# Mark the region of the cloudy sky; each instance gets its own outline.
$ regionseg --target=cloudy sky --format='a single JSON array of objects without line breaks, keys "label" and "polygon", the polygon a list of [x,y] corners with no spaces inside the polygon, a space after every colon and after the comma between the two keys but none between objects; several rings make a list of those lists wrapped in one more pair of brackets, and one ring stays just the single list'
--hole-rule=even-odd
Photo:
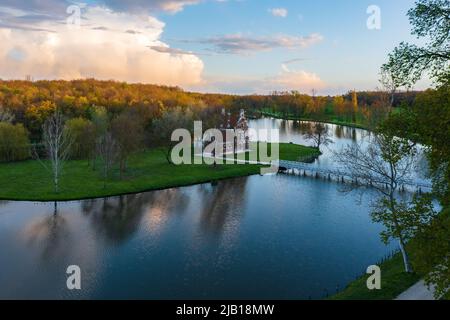
[{"label": "cloudy sky", "polygon": [[[24,79],[28,74],[35,79],[63,79],[94,78],[181,86],[188,90],[244,94],[249,93],[266,93],[276,90],[297,90],[308,93],[315,89],[322,94],[343,93],[351,89],[366,90],[376,89],[379,69],[389,52],[401,41],[418,42],[410,34],[410,27],[405,12],[414,5],[414,0],[236,0],[94,0],[79,2],[60,0],[0,0],[0,79]],[[429,82],[423,81],[416,88],[425,88]],[[379,21],[376,11],[372,5],[380,9]]]}]

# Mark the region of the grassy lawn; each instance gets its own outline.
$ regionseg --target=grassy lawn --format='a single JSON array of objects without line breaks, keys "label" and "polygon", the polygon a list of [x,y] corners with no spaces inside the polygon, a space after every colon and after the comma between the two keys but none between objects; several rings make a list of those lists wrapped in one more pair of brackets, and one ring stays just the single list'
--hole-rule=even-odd
[{"label": "grassy lawn", "polygon": [[[100,170],[93,171],[86,160],[66,162],[60,183],[60,192],[56,194],[53,189],[51,173],[44,168],[40,162],[33,160],[14,163],[0,164],[0,199],[7,200],[29,200],[38,201],[71,200],[108,196],[196,184],[234,177],[246,176],[260,173],[260,165],[243,164],[210,166],[206,165],[183,165],[177,166],[169,164],[160,150],[153,150],[136,154],[129,159],[127,172],[124,177],[120,180],[118,169],[113,169],[105,187]],[[317,154],[317,149],[302,146],[287,144],[280,144],[280,159],[293,160],[298,158]]]},{"label": "grassy lawn", "polygon": [[[314,147],[299,145],[291,143],[278,143],[279,153],[279,159],[281,160],[294,161],[309,162],[320,156],[321,154],[320,150]],[[259,149],[259,142],[258,144],[258,148],[256,142],[252,142],[250,145],[250,150],[257,152]],[[271,157],[271,152],[273,144],[268,144],[267,148],[268,150],[267,154]],[[250,154],[248,151],[245,156],[246,161],[250,159]],[[257,158],[259,162],[262,161],[257,153],[257,157],[253,156],[253,158]],[[236,154],[235,158],[239,157]]]},{"label": "grassy lawn", "polygon": [[293,144],[280,144],[279,147],[280,156],[280,160],[297,161],[303,161],[320,156],[321,152],[316,148]]},{"label": "grassy lawn", "polygon": [[386,261],[379,265],[381,269],[381,290],[368,290],[367,288],[366,281],[369,275],[364,276],[350,283],[345,290],[329,298],[332,300],[391,300],[393,299],[420,280],[420,276],[416,274],[408,274],[404,272],[403,261],[400,253],[393,256],[393,258]]}]

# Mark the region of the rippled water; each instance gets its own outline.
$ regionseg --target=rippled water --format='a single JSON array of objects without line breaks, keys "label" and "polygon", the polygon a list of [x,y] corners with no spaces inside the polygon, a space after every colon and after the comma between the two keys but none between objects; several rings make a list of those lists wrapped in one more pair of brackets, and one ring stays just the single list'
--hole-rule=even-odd
[{"label": "rippled water", "polygon": [[[370,221],[368,203],[372,194],[368,193],[359,206],[357,194],[340,194],[336,184],[320,180],[280,175],[232,179],[220,182],[216,185],[206,184],[111,198],[54,204],[54,203],[0,202],[0,298],[107,298],[182,299],[215,298],[232,299],[297,299],[320,298],[333,293],[364,272],[366,268],[394,249],[382,244],[378,235],[382,227]],[[82,290],[74,292],[66,289],[66,269],[68,265],[80,265],[82,272]],[[287,127],[281,137],[286,141],[301,142],[301,136]],[[359,130],[335,139],[338,144],[358,137]],[[259,126],[270,120],[260,120],[250,125]],[[319,161],[330,161],[326,151]]]}]

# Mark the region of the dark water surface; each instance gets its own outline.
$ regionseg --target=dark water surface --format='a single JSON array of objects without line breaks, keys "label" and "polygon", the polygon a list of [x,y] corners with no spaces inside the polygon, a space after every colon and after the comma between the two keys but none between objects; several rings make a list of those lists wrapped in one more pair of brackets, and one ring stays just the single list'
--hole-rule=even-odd
[{"label": "dark water surface", "polygon": [[[231,179],[214,185],[206,184],[104,199],[59,203],[55,214],[54,203],[0,202],[0,298],[106,298],[183,299],[215,298],[228,299],[298,299],[321,298],[344,286],[393,249],[381,243],[379,236],[381,226],[370,222],[368,201],[375,194],[368,193],[360,206],[358,194],[340,194],[337,184],[315,179],[280,175]],[[82,290],[73,292],[66,288],[66,268],[70,265],[79,265],[82,272]],[[330,161],[326,154],[321,161]]]}]

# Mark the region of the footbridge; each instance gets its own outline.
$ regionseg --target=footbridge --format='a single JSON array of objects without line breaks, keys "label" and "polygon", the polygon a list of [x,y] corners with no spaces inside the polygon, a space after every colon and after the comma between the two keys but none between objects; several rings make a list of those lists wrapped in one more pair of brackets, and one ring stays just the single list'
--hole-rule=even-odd
[{"label": "footbridge", "polygon": [[[314,176],[317,178],[321,177],[330,180],[335,180],[341,182],[348,182],[357,184],[361,182],[356,179],[349,174],[342,170],[323,167],[315,165],[302,162],[281,160],[279,162],[279,167],[281,172],[288,172],[295,173],[299,175],[310,176]],[[399,184],[401,188],[409,187],[420,191],[423,189],[432,189],[432,185],[429,181],[410,179],[402,179]],[[380,179],[380,181],[373,181],[371,184],[385,185],[387,181]]]}]

